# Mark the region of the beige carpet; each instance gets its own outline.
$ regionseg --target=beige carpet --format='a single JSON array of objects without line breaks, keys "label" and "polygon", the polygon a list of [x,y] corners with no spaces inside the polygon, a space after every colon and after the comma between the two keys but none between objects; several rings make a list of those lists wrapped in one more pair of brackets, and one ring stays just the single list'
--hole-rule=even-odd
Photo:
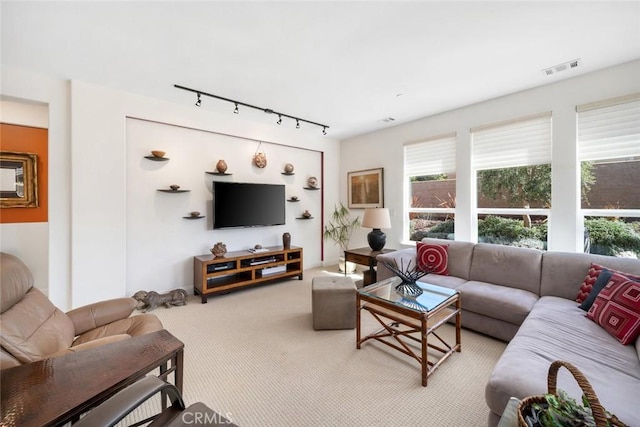
[{"label": "beige carpet", "polygon": [[[208,304],[201,304],[199,297],[191,297],[187,306],[168,309],[159,308],[152,312],[160,317],[166,329],[185,343],[184,397],[187,404],[201,401],[241,426],[486,426],[488,411],[484,399],[484,387],[495,364],[505,347],[505,343],[466,330],[462,331],[462,352],[453,355],[431,376],[427,387],[421,387],[419,364],[415,360],[377,342],[366,342],[359,351],[355,345],[355,330],[314,331],[312,327],[311,306],[311,279],[317,275],[338,274],[336,268],[306,270],[303,281],[294,279],[209,298]],[[363,318],[367,333],[377,329],[375,320],[366,312]],[[453,326],[445,325],[442,336],[452,337]]]}]

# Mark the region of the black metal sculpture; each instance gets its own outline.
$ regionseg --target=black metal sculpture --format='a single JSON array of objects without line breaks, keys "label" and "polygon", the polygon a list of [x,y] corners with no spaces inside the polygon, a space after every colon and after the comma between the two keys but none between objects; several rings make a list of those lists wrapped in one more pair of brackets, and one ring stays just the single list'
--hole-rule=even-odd
[{"label": "black metal sculpture", "polygon": [[399,266],[396,259],[393,263],[387,262],[382,262],[385,266],[400,278],[402,279],[402,283],[396,286],[396,291],[401,295],[414,298],[422,294],[423,290],[416,284],[418,280],[429,273],[429,271],[425,271],[417,268],[417,265],[412,268],[412,262],[410,259],[405,268],[402,258]]}]

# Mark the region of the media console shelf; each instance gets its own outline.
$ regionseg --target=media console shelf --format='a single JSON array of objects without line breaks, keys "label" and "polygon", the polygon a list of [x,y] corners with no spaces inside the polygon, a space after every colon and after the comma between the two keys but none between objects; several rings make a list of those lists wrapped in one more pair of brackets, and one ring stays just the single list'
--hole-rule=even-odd
[{"label": "media console shelf", "polygon": [[298,276],[299,281],[303,279],[303,249],[299,247],[292,247],[288,250],[281,247],[268,247],[267,251],[255,253],[244,251],[228,252],[222,257],[215,257],[211,255],[194,256],[194,293],[201,296],[201,302],[206,304],[208,296],[231,291],[240,288],[254,285],[269,281]]}]

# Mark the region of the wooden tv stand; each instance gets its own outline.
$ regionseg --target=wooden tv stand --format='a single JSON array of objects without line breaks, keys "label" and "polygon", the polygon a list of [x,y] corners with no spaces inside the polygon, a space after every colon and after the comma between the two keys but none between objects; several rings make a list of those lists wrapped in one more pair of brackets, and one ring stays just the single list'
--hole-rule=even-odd
[{"label": "wooden tv stand", "polygon": [[223,257],[215,257],[211,255],[194,256],[194,293],[201,296],[202,303],[207,303],[207,296],[228,292],[232,290],[284,278],[298,276],[299,280],[303,280],[303,249],[299,247],[292,247],[288,250],[281,247],[270,247],[262,252],[239,251],[226,253]]}]

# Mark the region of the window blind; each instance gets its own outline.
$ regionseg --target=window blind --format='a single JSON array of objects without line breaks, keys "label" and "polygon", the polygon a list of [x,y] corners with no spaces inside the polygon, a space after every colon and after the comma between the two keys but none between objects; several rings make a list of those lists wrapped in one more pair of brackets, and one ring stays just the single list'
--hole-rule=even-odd
[{"label": "window blind", "polygon": [[595,103],[582,105],[577,107],[578,137],[578,153],[580,161],[588,161],[631,158],[640,155],[640,93]]},{"label": "window blind", "polygon": [[472,160],[475,170],[493,169],[531,165],[546,164],[551,162],[551,112],[544,113],[494,124],[477,127],[470,130],[472,135],[473,156]]},{"label": "window blind", "polygon": [[456,133],[443,135],[418,142],[410,143],[405,145],[405,176],[421,176],[455,172],[456,142]]}]

